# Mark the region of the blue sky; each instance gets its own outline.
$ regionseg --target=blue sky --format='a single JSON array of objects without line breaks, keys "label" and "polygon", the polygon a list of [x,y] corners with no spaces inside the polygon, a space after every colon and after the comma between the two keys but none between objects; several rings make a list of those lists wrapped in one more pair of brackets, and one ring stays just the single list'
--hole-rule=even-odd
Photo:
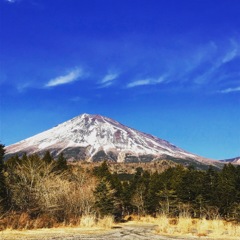
[{"label": "blue sky", "polygon": [[113,118],[126,125],[162,138],[186,150],[205,157],[220,159],[240,156],[240,1],[233,0],[98,0],[0,0],[0,131],[0,140],[3,144],[8,145],[24,139],[83,113],[99,114]]}]

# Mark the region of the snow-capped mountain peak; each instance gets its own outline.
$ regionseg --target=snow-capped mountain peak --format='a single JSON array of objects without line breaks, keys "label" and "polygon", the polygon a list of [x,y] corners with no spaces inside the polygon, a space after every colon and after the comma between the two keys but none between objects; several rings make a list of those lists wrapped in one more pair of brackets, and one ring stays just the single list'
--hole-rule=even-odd
[{"label": "snow-capped mountain peak", "polygon": [[197,161],[209,161],[203,158],[187,152],[177,147],[166,141],[148,134],[141,132],[126,126],[110,118],[104,117],[100,115],[93,115],[84,113],[55,127],[12,145],[6,147],[6,154],[13,154],[26,152],[30,154],[35,153],[42,153],[48,150],[56,157],[61,151],[69,158],[77,160],[97,161],[98,160],[107,159],[118,162],[131,161],[150,161],[160,157],[167,156],[185,159],[194,159]]}]

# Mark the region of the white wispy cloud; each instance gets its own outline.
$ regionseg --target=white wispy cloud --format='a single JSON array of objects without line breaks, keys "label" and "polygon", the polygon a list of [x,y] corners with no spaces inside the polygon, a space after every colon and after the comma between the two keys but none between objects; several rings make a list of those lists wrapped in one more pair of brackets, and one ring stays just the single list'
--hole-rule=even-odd
[{"label": "white wispy cloud", "polygon": [[67,84],[73,82],[77,80],[82,76],[83,76],[83,72],[82,69],[78,68],[76,69],[75,69],[69,72],[68,74],[60,76],[50,80],[45,86],[46,87],[54,87],[60,85]]},{"label": "white wispy cloud", "polygon": [[149,79],[145,79],[143,80],[139,80],[131,82],[128,84],[127,83],[127,88],[132,88],[133,87],[145,85],[149,85],[151,82],[151,80]]},{"label": "white wispy cloud", "polygon": [[147,85],[153,85],[161,83],[165,81],[166,76],[162,76],[156,79],[150,78],[149,78],[138,80],[128,83],[126,87],[129,88],[140,86]]},{"label": "white wispy cloud", "polygon": [[15,3],[17,1],[15,0],[4,0],[10,3]]},{"label": "white wispy cloud", "polygon": [[240,91],[240,87],[236,87],[234,88],[228,88],[224,90],[221,90],[220,93],[227,93],[236,92]]},{"label": "white wispy cloud", "polygon": [[232,51],[227,52],[225,56],[223,58],[221,62],[223,63],[221,64],[227,63],[231,61],[238,56],[238,51],[239,53],[238,48],[235,48],[231,50]]},{"label": "white wispy cloud", "polygon": [[104,83],[115,80],[119,75],[118,73],[110,73],[108,74],[103,78],[101,82]]},{"label": "white wispy cloud", "polygon": [[30,86],[31,88],[31,84],[33,83],[29,82],[24,82],[26,83],[21,83],[17,84],[16,89],[17,87],[18,92],[21,93],[28,89]]},{"label": "white wispy cloud", "polygon": [[109,73],[103,77],[103,78],[100,83],[100,84],[102,88],[107,87],[113,84],[114,80],[118,78],[119,77],[119,73],[110,73],[112,72]]},{"label": "white wispy cloud", "polygon": [[[214,47],[216,51],[212,51],[213,55],[208,54],[211,60],[210,63],[212,64],[207,68],[205,68],[204,72],[203,72],[196,77],[195,76],[194,83],[197,84],[205,84],[212,80],[216,74],[218,74],[225,65],[231,61],[233,61],[240,56],[240,48],[239,44],[233,41],[231,41],[231,46],[226,48],[223,50],[217,47],[217,45]],[[207,63],[203,58],[203,62],[200,62],[199,66],[203,65]],[[214,78],[216,79],[220,79],[219,76],[218,78]],[[195,70],[194,68],[193,71]]]},{"label": "white wispy cloud", "polygon": [[233,39],[231,39],[230,42],[231,43],[231,47],[227,52],[222,60],[223,65],[225,63],[227,63],[233,60],[237,57],[239,57],[240,53],[240,47],[238,41],[236,41]]},{"label": "white wispy cloud", "polygon": [[[239,72],[236,66],[240,60],[240,44],[234,39],[228,38],[221,42],[219,41],[212,41],[201,45],[195,46],[193,48],[185,46],[181,52],[177,50],[173,53],[167,50],[164,54],[169,56],[163,60],[161,55],[159,55],[159,61],[160,65],[156,65],[163,73],[167,73],[163,77],[159,78],[148,76],[144,78],[135,78],[125,84],[125,88],[131,88],[143,86],[147,86],[161,84],[162,82],[167,83],[174,83],[174,88],[179,88],[180,90],[188,88],[195,89],[209,89],[209,91],[213,90],[215,92],[219,90],[219,86],[225,86],[219,83],[229,82],[229,87],[237,85],[235,84],[231,85],[230,82],[232,79],[236,79],[236,76]],[[239,90],[232,88],[225,90],[228,92]],[[155,70],[156,66],[150,67],[152,66],[146,65],[151,69]]]}]

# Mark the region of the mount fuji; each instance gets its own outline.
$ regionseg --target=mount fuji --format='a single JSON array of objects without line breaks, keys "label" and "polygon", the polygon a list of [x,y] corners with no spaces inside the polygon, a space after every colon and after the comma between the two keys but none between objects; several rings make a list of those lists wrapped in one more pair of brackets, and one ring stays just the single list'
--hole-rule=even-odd
[{"label": "mount fuji", "polygon": [[14,144],[6,147],[6,156],[9,157],[16,154],[21,155],[24,153],[31,154],[37,153],[41,155],[48,151],[55,157],[59,155],[62,152],[66,158],[70,161],[72,160],[93,162],[97,161],[106,160],[117,162],[146,162],[163,159],[178,159],[185,162],[191,164],[191,163],[207,165],[218,165],[218,161],[214,161],[206,158],[195,155],[175,146],[169,142],[126,126],[112,119],[100,115],[82,114],[55,127]]}]

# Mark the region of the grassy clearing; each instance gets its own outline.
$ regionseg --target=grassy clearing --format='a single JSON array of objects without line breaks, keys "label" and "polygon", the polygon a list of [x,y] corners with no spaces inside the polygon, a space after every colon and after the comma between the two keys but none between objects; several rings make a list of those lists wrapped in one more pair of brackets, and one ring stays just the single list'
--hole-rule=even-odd
[{"label": "grassy clearing", "polygon": [[[181,236],[185,239],[210,239],[233,240],[240,239],[240,225],[239,225],[219,219],[210,220],[202,219],[193,219],[189,217],[169,218],[165,215],[160,215],[155,218],[148,216],[143,217],[131,216],[131,220],[123,224],[118,224],[118,226],[124,226],[125,224],[134,226],[137,225],[156,225],[155,233],[161,235],[177,237]],[[106,216],[98,220],[95,215],[84,215],[79,220],[77,225],[67,225],[64,223],[58,227],[27,230],[27,227],[20,230],[15,230],[10,228],[0,232],[0,239],[4,240],[17,239],[35,239],[57,237],[79,236],[86,234],[90,235],[107,233],[114,225],[114,220],[112,216]]]},{"label": "grassy clearing", "polygon": [[71,227],[89,228],[93,228],[96,227],[102,229],[111,229],[114,223],[114,217],[109,215],[110,216],[105,216],[102,218],[97,218],[95,214],[83,215],[82,217],[78,218],[74,218],[67,221],[64,221],[60,223],[55,219],[51,219],[48,215],[43,215],[37,218],[33,219],[31,219],[27,213],[23,213],[19,215],[12,215],[7,218],[0,220],[0,230],[29,230],[45,228]]},{"label": "grassy clearing", "polygon": [[82,216],[80,222],[80,227],[87,228],[91,228],[95,227],[102,229],[111,229],[114,224],[114,217],[109,215],[110,216],[105,216],[102,218],[97,219],[95,215],[84,215],[86,216]]},{"label": "grassy clearing", "polygon": [[219,219],[210,220],[202,219],[194,219],[189,217],[169,218],[165,215],[160,215],[155,218],[149,216],[137,218],[138,217],[132,218],[136,221],[140,223],[151,223],[157,225],[156,230],[157,233],[163,235],[183,236],[206,237],[217,239],[240,239],[240,225],[236,223],[229,222]]},{"label": "grassy clearing", "polygon": [[103,233],[107,230],[106,229],[102,229],[98,227],[93,227],[89,228],[85,227],[60,227],[56,228],[47,228],[32,230],[21,230],[23,231],[17,230],[12,230],[8,229],[1,232],[0,233],[0,239],[3,240],[12,240],[16,239],[17,240],[22,239],[26,240],[27,239],[44,239],[62,237],[60,238],[75,236],[81,236],[82,234],[95,235],[93,234]]},{"label": "grassy clearing", "polygon": [[102,218],[98,220],[97,225],[99,227],[105,229],[111,229],[113,227],[114,223],[114,217],[109,215],[110,216],[105,216]]},{"label": "grassy clearing", "polygon": [[[34,220],[30,220],[28,216],[22,214],[13,222],[8,221],[8,226],[6,230],[0,231],[0,240],[25,239],[38,239],[42,237],[46,238],[57,237],[65,237],[74,235],[77,236],[83,234],[93,234],[102,233],[112,228],[114,224],[114,220],[113,216],[106,216],[102,218],[98,219],[97,220],[96,215],[85,215],[81,217],[81,218],[77,220],[75,219],[72,221],[59,224],[53,223],[50,228],[44,228],[38,229],[43,226],[43,221],[48,222],[48,219],[38,218]],[[31,226],[31,230],[29,230],[30,224]]]}]

